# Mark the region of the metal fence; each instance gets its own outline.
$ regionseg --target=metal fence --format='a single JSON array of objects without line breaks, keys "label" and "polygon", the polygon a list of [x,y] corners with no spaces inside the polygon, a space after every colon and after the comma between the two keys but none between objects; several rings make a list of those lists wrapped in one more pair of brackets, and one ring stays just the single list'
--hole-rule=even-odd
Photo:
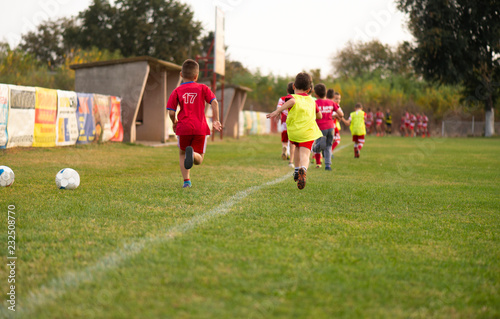
[{"label": "metal fence", "polygon": [[[475,121],[473,117],[473,119],[468,121],[446,120],[442,120],[441,135],[443,137],[456,137],[479,136],[484,136],[485,128],[485,121]],[[494,127],[494,131],[496,135],[500,132],[500,122],[495,122]]]}]

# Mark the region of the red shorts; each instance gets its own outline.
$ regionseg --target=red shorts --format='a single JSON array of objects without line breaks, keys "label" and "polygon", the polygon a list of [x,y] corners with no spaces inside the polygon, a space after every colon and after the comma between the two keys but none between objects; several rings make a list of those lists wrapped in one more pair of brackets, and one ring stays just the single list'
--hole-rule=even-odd
[{"label": "red shorts", "polygon": [[178,146],[182,151],[186,151],[186,147],[191,146],[196,153],[203,154],[205,153],[208,136],[202,135],[179,135],[181,136],[177,136],[178,140]]},{"label": "red shorts", "polygon": [[410,124],[410,130],[413,130],[414,128],[414,124]]},{"label": "red shorts", "polygon": [[352,137],[352,141],[356,143],[363,144],[365,141],[365,135],[353,135]]},{"label": "red shorts", "polygon": [[314,140],[306,142],[304,142],[300,143],[291,141],[289,142],[297,147],[304,147],[309,149],[310,151],[312,148],[312,146],[314,142]]},{"label": "red shorts", "polygon": [[378,126],[382,125],[382,120],[376,120],[376,125]]},{"label": "red shorts", "polygon": [[288,141],[288,139],[287,130],[283,130],[285,131],[282,131],[281,136],[281,140],[283,143],[287,143]]}]

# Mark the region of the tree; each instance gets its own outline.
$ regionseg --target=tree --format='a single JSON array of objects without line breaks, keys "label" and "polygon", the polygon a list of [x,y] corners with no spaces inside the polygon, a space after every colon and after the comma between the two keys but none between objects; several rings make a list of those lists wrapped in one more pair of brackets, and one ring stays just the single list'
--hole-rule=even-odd
[{"label": "tree", "polygon": [[43,64],[47,65],[50,69],[54,69],[58,66],[64,63],[64,56],[70,49],[70,45],[64,41],[64,33],[66,29],[72,27],[74,23],[74,21],[70,19],[62,18],[63,19],[45,21],[39,25],[36,31],[32,31],[22,36],[22,39],[19,48],[25,52],[30,54]]},{"label": "tree", "polygon": [[494,132],[494,107],[500,93],[500,1],[494,0],[398,0],[398,6],[401,11],[409,14],[409,27],[416,40],[415,57],[413,64],[417,72],[423,75],[425,79],[439,83],[462,84],[465,88],[463,92],[466,102],[474,104],[483,103],[486,114],[486,121],[485,136],[491,136]]},{"label": "tree", "polygon": [[[332,64],[337,74],[348,77],[360,77],[372,73],[385,77],[397,70],[401,71],[405,68],[399,68],[400,65],[405,64],[399,60],[401,57],[393,52],[393,49],[389,46],[383,44],[377,40],[365,43],[361,42],[354,43],[352,42],[348,42],[345,48],[340,51],[334,56]],[[404,50],[404,44],[396,50]]]},{"label": "tree", "polygon": [[86,10],[79,14],[80,30],[76,27],[65,33],[75,39],[77,45],[85,49],[93,47],[93,46],[111,51],[120,50],[121,54],[126,57],[146,55],[180,64],[187,58],[200,53],[201,48],[200,39],[202,28],[200,21],[194,21],[194,14],[189,6],[174,0],[116,0],[114,6],[106,0],[94,0],[92,5]]}]

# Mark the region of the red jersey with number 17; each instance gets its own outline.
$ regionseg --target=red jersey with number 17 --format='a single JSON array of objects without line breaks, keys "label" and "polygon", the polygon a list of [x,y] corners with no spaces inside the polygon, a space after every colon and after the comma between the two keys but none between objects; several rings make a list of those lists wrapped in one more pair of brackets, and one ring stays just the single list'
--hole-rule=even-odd
[{"label": "red jersey with number 17", "polygon": [[205,113],[205,103],[210,103],[216,98],[213,92],[206,85],[194,82],[184,82],[172,92],[167,103],[167,110],[177,111],[178,105],[180,109],[177,115],[178,121],[176,131],[176,135],[210,135],[211,131],[207,123]]}]

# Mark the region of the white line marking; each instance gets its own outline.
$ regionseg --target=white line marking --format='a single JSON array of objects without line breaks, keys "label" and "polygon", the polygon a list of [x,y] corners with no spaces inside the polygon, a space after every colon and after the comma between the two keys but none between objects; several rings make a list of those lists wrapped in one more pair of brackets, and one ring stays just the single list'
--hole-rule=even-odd
[{"label": "white line marking", "polygon": [[[110,270],[118,267],[124,261],[140,253],[147,247],[163,243],[176,238],[178,236],[216,217],[225,215],[230,211],[233,206],[255,192],[259,191],[263,188],[279,183],[287,179],[291,179],[291,173],[287,174],[276,179],[258,186],[254,186],[237,193],[224,203],[203,214],[195,216],[183,224],[171,227],[167,232],[153,237],[143,238],[131,243],[122,245],[123,247],[105,256],[99,260],[93,265],[78,271],[68,271],[63,275],[53,279],[46,284],[28,293],[26,300],[22,301],[21,306],[17,312],[21,315],[27,315],[33,312],[39,307],[57,299],[67,293],[69,290],[78,288],[83,283],[93,282],[97,278]],[[0,310],[0,314],[6,315],[10,315],[3,306]],[[352,144],[347,144],[335,149],[334,153]]]}]

